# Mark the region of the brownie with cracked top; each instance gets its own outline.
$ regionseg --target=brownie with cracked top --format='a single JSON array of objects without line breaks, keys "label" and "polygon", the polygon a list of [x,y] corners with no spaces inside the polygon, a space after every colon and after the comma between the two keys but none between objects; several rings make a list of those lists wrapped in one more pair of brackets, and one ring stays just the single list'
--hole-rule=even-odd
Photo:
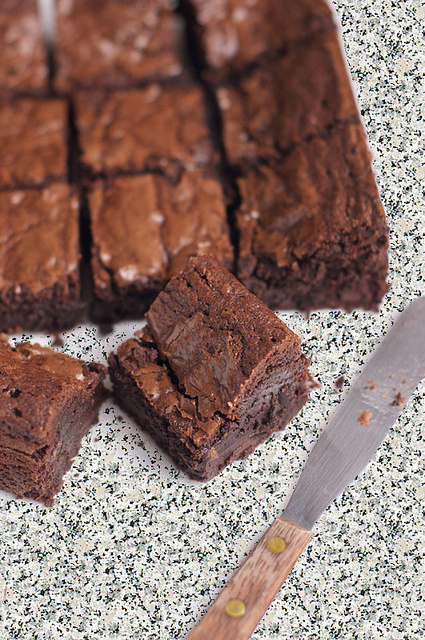
[{"label": "brownie with cracked top", "polygon": [[174,3],[168,0],[77,0],[59,0],[57,4],[57,36],[55,44],[55,56],[56,64],[55,87],[60,91],[67,91],[79,87],[91,88],[98,87],[120,88],[134,86],[144,82],[176,78],[182,75],[183,67],[180,58],[180,24],[176,15],[173,11]]},{"label": "brownie with cracked top", "polygon": [[206,70],[216,80],[231,75],[239,75],[262,58],[273,58],[302,41],[306,41],[318,33],[336,28],[328,4],[323,0],[252,0],[248,2],[244,0],[184,0],[183,4],[186,10],[193,35],[203,58]]},{"label": "brownie with cracked top", "polygon": [[282,430],[307,401],[310,390],[314,384],[308,372],[308,360],[301,351],[300,338],[295,334],[210,255],[203,255],[191,259],[181,274],[173,278],[155,300],[147,314],[148,326],[118,348],[117,354],[110,354],[109,363],[116,399],[157,441],[171,456],[178,465],[194,478],[204,481],[212,477],[232,461],[243,459],[275,431]]},{"label": "brownie with cracked top", "polygon": [[371,159],[363,128],[360,124],[349,124],[338,128],[329,135],[298,144],[290,153],[281,159],[247,172],[237,180],[242,202],[235,216],[239,240],[237,275],[246,286],[272,308],[295,308],[307,310],[323,307],[341,307],[348,311],[354,308],[376,309],[387,288],[386,279],[388,268],[388,228],[371,167]]},{"label": "brownie with cracked top", "polygon": [[95,297],[92,312],[94,319],[101,322],[112,322],[123,317],[141,317],[167,281],[184,267],[189,257],[202,252],[213,252],[222,264],[231,269],[233,261],[233,251],[229,235],[223,191],[218,180],[199,171],[184,172],[177,184],[160,175],[123,176],[106,182],[97,181],[88,196],[92,243],[92,254],[91,263]]},{"label": "brownie with cracked top", "polygon": [[213,155],[202,89],[194,85],[180,86],[166,86],[152,85],[143,89],[109,93],[101,92],[77,92],[75,98],[76,120],[81,150],[81,164],[86,176],[111,176],[127,173],[137,173],[145,171],[157,171],[177,180],[183,169],[191,170],[212,164]]},{"label": "brownie with cracked top", "polygon": [[48,75],[45,47],[43,41],[42,30],[37,8],[37,0],[2,0],[0,15],[0,94],[8,95],[16,92],[37,94],[46,92]]},{"label": "brownie with cracked top", "polygon": [[294,145],[313,136],[321,136],[342,122],[359,122],[359,116],[350,81],[342,54],[337,34],[333,32],[327,32],[315,38],[303,46],[291,51],[279,59],[257,67],[234,83],[220,86],[216,91],[223,127],[223,141],[228,162],[235,166],[243,166],[278,157]]},{"label": "brownie with cracked top", "polygon": [[82,438],[97,420],[99,406],[103,396],[103,381],[106,371],[104,366],[93,363],[87,364],[77,359],[36,344],[20,343],[13,349],[4,337],[0,335],[0,488],[20,498],[25,497],[40,501],[47,506],[52,506],[54,497],[62,488],[64,474],[70,467],[79,450]]},{"label": "brownie with cracked top", "polygon": [[16,98],[7,103],[0,103],[0,144],[1,152],[0,175],[0,189],[9,188],[21,188],[42,186],[52,182],[65,181],[67,177],[67,137],[68,133],[67,118],[67,102],[60,99]]},{"label": "brownie with cracked top", "polygon": [[58,331],[71,326],[81,317],[85,307],[80,298],[78,200],[67,185],[57,184],[41,190],[31,189],[0,192],[0,331],[35,330]]}]

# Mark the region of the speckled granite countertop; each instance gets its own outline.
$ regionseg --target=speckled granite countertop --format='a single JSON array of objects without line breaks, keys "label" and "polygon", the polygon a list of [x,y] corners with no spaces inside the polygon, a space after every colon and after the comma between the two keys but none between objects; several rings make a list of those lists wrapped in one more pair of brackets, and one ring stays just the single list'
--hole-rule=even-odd
[{"label": "speckled granite countertop", "polygon": [[[0,640],[110,640],[164,640],[183,638],[243,558],[250,545],[281,511],[307,455],[334,404],[339,403],[367,357],[389,327],[394,310],[402,310],[414,297],[425,293],[425,164],[424,160],[425,116],[425,3],[420,0],[337,0],[347,55],[375,159],[374,166],[391,229],[391,289],[379,314],[324,312],[312,314],[308,322],[300,314],[282,314],[282,318],[302,336],[306,351],[311,355],[313,375],[323,384],[307,407],[282,434],[275,435],[244,462],[234,464],[206,486],[188,481],[134,424],[108,401],[104,405],[100,422],[85,439],[78,457],[52,510],[2,496],[0,502]],[[366,471],[326,512],[317,525],[311,543],[253,636],[254,640],[278,639],[329,640],[413,640],[424,637],[425,600],[424,435],[425,383],[421,384]],[[122,324],[104,338],[93,328],[86,325],[64,335],[64,352],[102,361],[117,344],[142,324]],[[341,374],[347,379],[341,392],[334,389],[334,382]]]}]

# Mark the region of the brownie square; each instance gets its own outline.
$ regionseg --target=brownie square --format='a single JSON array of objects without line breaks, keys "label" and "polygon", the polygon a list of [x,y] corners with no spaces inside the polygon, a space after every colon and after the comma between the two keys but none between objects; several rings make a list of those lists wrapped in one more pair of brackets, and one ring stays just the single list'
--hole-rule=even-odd
[{"label": "brownie square", "polygon": [[271,58],[284,51],[299,42],[307,40],[317,33],[334,28],[332,14],[325,0],[253,0],[249,2],[245,0],[185,0],[183,4],[186,8],[195,41],[204,59],[204,63],[212,78],[217,79],[232,75],[239,74],[262,58]]},{"label": "brownie square", "polygon": [[61,99],[43,100],[36,98],[20,98],[7,103],[0,104],[0,146],[1,150],[0,177],[0,189],[9,188],[19,188],[41,186],[53,181],[65,181],[67,177],[67,103]]},{"label": "brownie square", "polygon": [[295,334],[211,256],[203,255],[191,259],[181,274],[173,278],[155,300],[147,314],[148,327],[120,346],[117,354],[111,354],[109,362],[115,395],[121,404],[158,442],[189,475],[200,480],[208,480],[233,460],[243,459],[275,431],[282,430],[308,399],[309,390],[314,384],[308,372],[308,359],[302,354],[299,336]]},{"label": "brownie square", "polygon": [[68,91],[77,87],[101,87],[120,88],[134,86],[143,82],[179,77],[183,71],[180,56],[180,25],[177,17],[171,10],[173,3],[169,0],[78,0],[59,0],[57,4],[57,37],[55,45],[56,67],[55,86],[60,91]]},{"label": "brownie square", "polygon": [[42,93],[47,90],[48,73],[46,59],[46,53],[42,35],[41,25],[37,10],[37,0],[2,0],[0,15],[0,94],[8,94],[12,92]]},{"label": "brownie square", "polygon": [[111,176],[123,173],[135,173],[148,170],[163,172],[177,180],[183,168],[191,170],[210,163],[213,155],[205,109],[203,93],[199,87],[193,85],[176,87],[152,85],[144,89],[111,93],[97,92],[78,92],[75,99],[76,119],[81,151],[81,162],[85,174],[91,176]]},{"label": "brownie square", "polygon": [[182,269],[190,256],[207,251],[214,253],[222,264],[231,268],[233,261],[233,251],[229,236],[223,192],[218,180],[197,172],[184,172],[177,186],[164,176],[150,174],[120,177],[108,182],[97,182],[88,197],[89,201],[92,243],[92,257],[91,261],[95,298],[92,311],[93,317],[100,322],[112,322],[123,317],[141,317],[169,279]]},{"label": "brownie square", "polygon": [[342,122],[359,121],[359,116],[337,34],[333,31],[323,34],[274,61],[256,68],[232,85],[223,85],[216,90],[223,126],[223,138],[227,159],[231,164],[239,166],[276,157],[296,144],[313,136],[321,135]]},{"label": "brownie square", "polygon": [[37,344],[22,343],[13,349],[2,336],[0,340],[0,489],[12,492],[18,498],[26,497],[37,500],[50,507],[53,503],[53,498],[61,489],[65,472],[71,467],[74,458],[78,453],[82,439],[92,424],[97,421],[99,407],[103,394],[102,382],[105,376],[105,367],[94,363],[89,364]]},{"label": "brownie square", "polygon": [[80,299],[78,201],[66,185],[56,184],[41,190],[30,189],[0,192],[0,331],[33,330],[58,331],[75,324],[84,311],[84,304]]},{"label": "brownie square", "polygon": [[375,310],[386,290],[388,229],[371,167],[371,159],[363,128],[358,124],[349,124],[335,130],[331,135],[302,143],[282,159],[251,171],[237,180],[242,202],[235,216],[239,240],[238,276],[245,285],[272,308],[296,308],[308,311],[317,308],[341,307],[349,311],[356,307]]}]

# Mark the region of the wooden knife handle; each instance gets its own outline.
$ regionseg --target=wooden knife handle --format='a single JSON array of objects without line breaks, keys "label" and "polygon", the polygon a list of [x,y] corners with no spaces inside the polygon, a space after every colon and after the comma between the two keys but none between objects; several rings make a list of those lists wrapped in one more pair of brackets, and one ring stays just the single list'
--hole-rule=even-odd
[{"label": "wooden knife handle", "polygon": [[252,634],[283,583],[311,538],[312,532],[290,522],[278,517],[261,539],[253,551],[234,575],[196,627],[188,635],[186,640],[248,640]]}]

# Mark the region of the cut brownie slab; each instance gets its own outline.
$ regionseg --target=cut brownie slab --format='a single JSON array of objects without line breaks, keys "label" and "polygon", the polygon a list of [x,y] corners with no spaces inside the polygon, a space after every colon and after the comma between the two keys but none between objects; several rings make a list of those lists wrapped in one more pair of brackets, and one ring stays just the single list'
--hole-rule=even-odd
[{"label": "cut brownie slab", "polygon": [[0,188],[18,188],[38,186],[54,181],[65,181],[67,177],[67,102],[59,99],[45,100],[34,98],[21,98],[0,105],[0,144],[1,152],[0,175]]},{"label": "cut brownie slab", "polygon": [[0,488],[13,493],[18,497],[27,497],[43,502],[47,507],[52,505],[54,496],[62,487],[64,473],[71,467],[74,458],[78,452],[82,438],[97,419],[99,405],[103,395],[102,382],[105,376],[105,368],[94,363],[88,364],[36,344],[22,343],[13,349],[2,336],[0,340]]},{"label": "cut brownie slab", "polygon": [[171,78],[175,78],[182,74],[182,65],[179,54],[181,46],[179,41],[180,27],[177,17],[171,10],[174,3],[169,0],[69,0],[59,0],[57,4],[57,36],[55,45],[56,63],[55,87],[60,91],[66,91],[78,87],[108,87],[113,88],[134,86],[142,82]]},{"label": "cut brownie slab", "polygon": [[101,322],[111,322],[123,317],[140,317],[169,279],[183,268],[190,256],[203,252],[213,252],[226,267],[231,268],[233,260],[233,251],[229,236],[223,192],[218,180],[197,171],[184,173],[177,185],[163,176],[150,174],[121,177],[105,183],[98,181],[89,195],[92,244],[92,270],[95,298],[92,317]]},{"label": "cut brownie slab", "polygon": [[0,330],[5,331],[22,329],[56,331],[73,325],[82,315],[85,306],[80,299],[78,205],[77,198],[71,194],[68,186],[58,184],[39,190],[6,191],[0,193]]},{"label": "cut brownie slab", "polygon": [[239,240],[238,276],[246,286],[270,306],[276,308],[297,308],[307,310],[323,307],[341,307],[349,311],[356,307],[375,310],[386,290],[388,229],[370,163],[371,159],[362,125],[350,124],[339,128],[330,135],[300,144],[281,160],[251,171],[237,180],[242,201],[236,218]]},{"label": "cut brownie slab", "polygon": [[46,92],[48,73],[46,59],[46,53],[43,41],[41,26],[37,10],[37,0],[2,0],[0,15],[0,94],[8,94],[12,92],[41,93]]},{"label": "cut brownie slab", "polygon": [[191,85],[182,87],[152,85],[144,89],[110,93],[98,92],[78,92],[75,101],[77,126],[81,151],[81,162],[85,173],[91,176],[108,176],[123,173],[135,173],[147,170],[160,171],[177,178],[183,168],[191,169],[210,164],[213,153],[207,123],[203,93],[199,87]]},{"label": "cut brownie slab", "polygon": [[216,90],[223,126],[223,139],[227,160],[233,165],[240,166],[276,157],[294,145],[313,136],[322,135],[340,122],[359,121],[359,117],[337,34],[333,32],[328,32],[314,38],[308,43],[291,51],[284,56],[266,65],[259,66],[232,85],[222,86]]},{"label": "cut brownie slab", "polygon": [[334,28],[331,12],[325,0],[252,0],[248,2],[244,0],[184,0],[183,4],[186,8],[194,35],[204,59],[205,67],[215,79],[233,74],[238,74],[264,56],[272,57],[301,41],[307,40],[315,34]]},{"label": "cut brownie slab", "polygon": [[210,255],[193,257],[181,274],[173,278],[155,301],[147,314],[148,327],[119,347],[117,355],[111,354],[109,361],[114,390],[119,401],[174,459],[178,465],[196,479],[208,480],[233,460],[243,459],[275,431],[283,429],[308,399],[309,390],[314,385],[308,371],[308,361],[301,351],[300,339],[263,304],[245,288]]}]

